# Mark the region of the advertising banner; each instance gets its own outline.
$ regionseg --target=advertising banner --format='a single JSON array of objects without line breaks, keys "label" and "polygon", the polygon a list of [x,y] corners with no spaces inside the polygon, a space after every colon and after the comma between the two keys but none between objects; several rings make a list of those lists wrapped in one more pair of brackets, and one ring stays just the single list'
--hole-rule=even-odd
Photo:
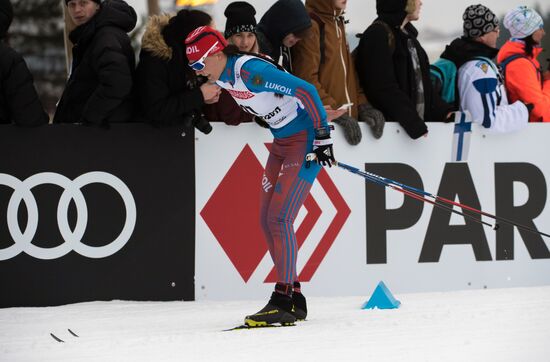
[{"label": "advertising banner", "polygon": [[[307,295],[327,296],[368,295],[381,279],[395,292],[419,292],[545,285],[550,284],[550,241],[545,237],[500,222],[498,231],[472,220],[414,199],[336,167],[322,169],[295,222],[298,247],[298,274]],[[550,136],[550,128],[542,124],[532,124],[524,131],[511,134],[492,134],[473,124],[468,142],[463,142],[460,128],[450,124],[430,124],[428,136],[412,141],[398,124],[388,123],[381,139],[375,140],[366,126],[362,124],[363,140],[357,147],[348,145],[338,127],[333,134],[335,155],[339,161],[513,221],[545,233],[550,233],[550,207],[548,203],[547,180],[550,175],[550,158],[545,145]],[[197,299],[242,299],[267,297],[276,280],[271,259],[259,223],[259,200],[263,171],[272,137],[269,131],[252,124],[233,127],[217,124],[209,136],[198,135],[196,141],[196,271],[195,286]],[[462,162],[450,162],[457,152],[457,147],[468,147],[459,151],[468,158]],[[483,216],[483,221],[494,225],[494,220]]]},{"label": "advertising banner", "polygon": [[73,125],[50,125],[37,128],[24,128],[7,125],[0,128],[0,307],[25,306],[47,306],[87,301],[120,299],[137,300],[194,300],[194,156],[193,135],[183,138],[180,130],[170,128],[161,130],[142,124],[114,124],[109,130]]}]

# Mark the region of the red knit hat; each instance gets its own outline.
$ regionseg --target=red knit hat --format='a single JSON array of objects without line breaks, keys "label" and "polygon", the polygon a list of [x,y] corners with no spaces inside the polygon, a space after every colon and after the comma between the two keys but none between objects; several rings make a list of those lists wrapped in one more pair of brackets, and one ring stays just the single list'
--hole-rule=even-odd
[{"label": "red knit hat", "polygon": [[223,50],[228,44],[222,34],[213,28],[207,26],[203,26],[196,29],[189,34],[185,41],[187,57],[190,63],[195,62],[200,59],[210,50],[207,56],[213,55]]}]

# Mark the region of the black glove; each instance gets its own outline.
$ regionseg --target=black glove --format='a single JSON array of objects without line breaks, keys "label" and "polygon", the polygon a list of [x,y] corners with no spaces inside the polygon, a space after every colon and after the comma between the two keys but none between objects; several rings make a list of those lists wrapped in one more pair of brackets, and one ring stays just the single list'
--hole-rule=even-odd
[{"label": "black glove", "polygon": [[313,150],[316,155],[317,161],[321,166],[327,166],[332,167],[332,162],[336,162],[333,153],[333,144],[332,140],[330,136],[330,132],[333,127],[329,126],[324,127],[316,128],[315,131],[315,139],[313,145]]},{"label": "black glove", "polygon": [[534,105],[530,103],[526,103],[525,105],[528,111],[529,116],[534,108]]},{"label": "black glove", "polygon": [[346,141],[351,145],[356,145],[360,143],[362,136],[361,130],[357,121],[353,118],[347,115],[343,115],[333,120],[333,122],[339,125],[343,130]]},{"label": "black glove", "polygon": [[383,113],[368,103],[364,103],[359,105],[358,110],[358,117],[359,121],[367,123],[370,127],[374,137],[378,139],[382,137],[385,124],[385,118]]}]

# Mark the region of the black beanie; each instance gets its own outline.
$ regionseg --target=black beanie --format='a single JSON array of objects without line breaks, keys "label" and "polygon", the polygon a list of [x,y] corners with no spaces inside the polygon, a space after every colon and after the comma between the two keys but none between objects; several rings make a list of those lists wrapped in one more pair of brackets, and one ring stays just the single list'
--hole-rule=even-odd
[{"label": "black beanie", "polygon": [[0,0],[0,38],[3,38],[7,32],[10,26],[13,19],[13,11],[12,6],[10,0]]},{"label": "black beanie", "polygon": [[252,5],[244,1],[238,1],[229,4],[225,10],[224,14],[227,18],[224,36],[228,38],[235,34],[242,32],[250,32],[255,33],[257,23],[255,17],[256,11]]},{"label": "black beanie", "polygon": [[[102,0],[91,0],[94,2],[98,4],[101,4]],[[65,0],[66,5],[68,5],[68,4],[70,0]]]},{"label": "black beanie", "polygon": [[166,44],[173,48],[176,46],[185,46],[185,40],[191,32],[199,27],[208,25],[213,21],[210,15],[200,10],[191,10],[183,8],[175,16],[171,17],[168,24],[162,29],[162,34]]}]

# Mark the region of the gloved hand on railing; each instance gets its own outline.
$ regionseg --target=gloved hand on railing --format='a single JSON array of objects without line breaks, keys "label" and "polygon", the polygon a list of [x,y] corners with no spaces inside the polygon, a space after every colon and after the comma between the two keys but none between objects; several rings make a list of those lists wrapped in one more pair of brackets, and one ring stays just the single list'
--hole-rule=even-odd
[{"label": "gloved hand on railing", "polygon": [[344,132],[344,136],[347,142],[351,145],[355,145],[359,144],[362,138],[362,133],[359,125],[357,120],[345,114],[333,120],[333,122],[340,126]]},{"label": "gloved hand on railing", "polygon": [[382,112],[372,106],[369,103],[359,104],[358,111],[358,115],[359,121],[367,123],[371,129],[373,136],[377,139],[381,138],[384,129],[385,123],[385,118]]}]

